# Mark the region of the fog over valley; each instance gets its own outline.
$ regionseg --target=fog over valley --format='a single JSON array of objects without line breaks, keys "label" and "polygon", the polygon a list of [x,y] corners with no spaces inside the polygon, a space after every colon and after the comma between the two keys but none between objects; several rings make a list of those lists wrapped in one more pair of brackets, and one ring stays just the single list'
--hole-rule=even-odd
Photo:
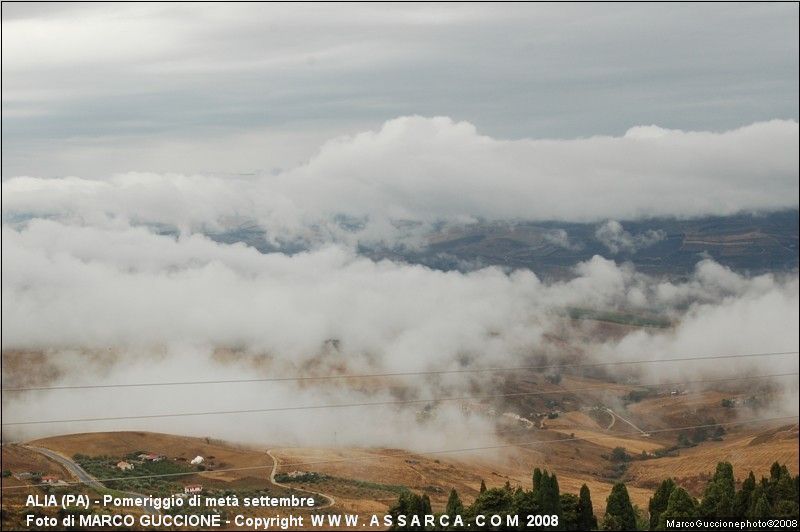
[{"label": "fog over valley", "polygon": [[[757,226],[777,208],[797,219],[797,122],[770,122],[720,134],[672,132],[654,128],[634,128],[623,137],[562,141],[502,142],[479,136],[471,125],[442,119],[412,117],[390,121],[382,129],[328,142],[308,163],[284,174],[246,177],[125,174],[103,179],[18,177],[3,182],[3,349],[42,354],[52,370],[37,378],[47,385],[205,380],[222,374],[231,378],[433,371],[534,365],[534,361],[619,361],[796,350],[798,313],[797,232],[788,236],[789,263],[781,270],[759,274],[728,267],[700,251],[688,253],[688,272],[665,254],[658,273],[643,273],[625,257],[672,237],[667,225],[716,214],[724,250],[725,233],[740,229],[728,213],[755,212],[746,222]],[[487,393],[497,388],[497,374],[469,373],[382,379],[382,386],[353,381],[215,385],[220,393],[184,394],[193,388],[134,389],[122,397],[112,389],[39,392],[5,398],[8,417],[23,420],[262,408],[274,405],[421,399]],[[591,257],[563,258],[559,277],[543,276],[533,268],[486,263],[479,252],[465,268],[434,268],[414,263],[414,251],[447,240],[443,235],[492,222],[510,227],[553,220],[584,224],[599,252]],[[342,436],[334,427],[362,419],[362,407],[309,412],[319,430],[307,432],[308,416],[294,426],[288,413],[249,414],[259,423],[240,423],[247,415],[133,420],[135,426],[256,441],[279,431],[288,443],[400,445],[396,431],[374,426]],[[478,417],[465,424],[455,404],[442,403],[434,424],[413,422],[421,404],[369,407],[374,414],[416,428],[403,432],[403,445],[422,450],[438,437],[458,442]],[[721,366],[713,361],[657,366],[620,366],[616,376],[654,383],[758,372],[762,360],[740,360]],[[546,229],[544,237],[560,248],[576,251],[587,245],[564,229]],[[275,247],[258,248],[234,237],[243,220]],[[687,170],[703,172],[704,194],[678,185]],[[26,436],[54,433],[63,429],[58,424],[15,427]],[[613,332],[591,333],[591,326],[609,312],[619,324]],[[796,370],[796,358],[784,357],[769,362],[770,372]],[[797,412],[790,385],[774,407]],[[108,421],[81,424],[81,430],[108,429],[123,423]],[[408,256],[378,257],[368,249],[405,250]],[[657,150],[666,161],[653,167],[649,151]],[[20,386],[33,377],[23,374],[13,378]]]}]

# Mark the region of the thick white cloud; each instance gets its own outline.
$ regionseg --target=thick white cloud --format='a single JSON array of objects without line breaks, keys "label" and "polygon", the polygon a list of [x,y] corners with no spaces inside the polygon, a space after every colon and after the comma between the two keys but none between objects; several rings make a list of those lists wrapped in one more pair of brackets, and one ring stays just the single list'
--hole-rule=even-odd
[{"label": "thick white cloud", "polygon": [[[424,267],[365,259],[348,248],[334,245],[291,256],[279,253],[263,254],[241,244],[223,245],[200,235],[159,236],[140,226],[96,227],[34,219],[23,228],[3,227],[2,329],[3,349],[45,350],[62,384],[135,382],[307,374],[418,371],[530,364],[531,356],[583,353],[589,360],[639,359],[797,349],[798,275],[745,277],[710,261],[701,262],[692,278],[679,284],[655,279],[598,256],[576,266],[573,280],[545,284],[530,271],[506,272],[494,267],[468,273],[435,271]],[[127,415],[388,400],[399,397],[427,398],[471,394],[482,389],[496,392],[489,373],[400,379],[392,389],[359,381],[305,385],[265,383],[239,387],[236,394],[188,392],[176,400],[172,388],[134,389],[122,396],[114,390],[38,393],[4,398],[4,413],[11,420]],[[270,413],[254,424],[242,424],[238,416],[73,424],[71,430],[141,428],[230,437],[250,441],[274,440],[276,430],[287,444],[360,444],[401,446],[420,450],[454,445],[473,430],[490,442],[492,431],[481,419],[463,420],[455,408],[442,408],[431,425],[414,423],[415,404],[405,408],[375,408],[374,416],[409,427],[401,437],[375,423],[359,433],[337,431],[340,426],[360,426],[364,413],[357,409],[322,411],[301,416]],[[564,318],[570,307],[626,310],[638,313],[658,312],[675,320],[675,328],[648,331],[624,330],[622,337],[583,334],[583,325]],[[797,358],[770,360],[769,370],[748,363],[660,368],[647,379],[697,378],[706,372],[717,377],[742,375],[743,367],[755,374],[793,369]],[[14,438],[62,432],[61,424],[13,429]],[[233,349],[233,356],[214,355],[220,349]]]},{"label": "thick white cloud", "polygon": [[[651,128],[633,130],[624,136],[542,141],[502,141],[479,135],[471,124],[440,118],[406,117],[387,122],[381,129],[329,141],[306,164],[275,174],[236,178],[172,174],[119,174],[106,179],[16,177],[3,183],[2,348],[47,351],[57,363],[60,382],[125,382],[226,375],[230,376],[373,371],[410,371],[524,364],[535,354],[557,358],[566,352],[608,360],[797,349],[798,275],[745,277],[710,261],[701,261],[690,279],[678,283],[650,277],[598,256],[575,266],[571,281],[544,283],[532,272],[487,268],[464,274],[360,257],[349,244],[354,240],[393,239],[425,231],[432,222],[483,219],[611,220],[598,227],[611,252],[649,244],[659,235],[634,235],[614,220],[657,215],[689,216],[797,206],[797,122],[773,121],[722,133],[691,133]],[[262,441],[280,428],[287,443],[397,445],[417,449],[453,446],[474,429],[491,442],[491,429],[477,419],[468,422],[446,408],[432,425],[416,425],[412,408],[380,408],[376,415],[409,426],[401,440],[377,426],[345,441],[336,428],[364,419],[358,411],[347,410],[296,417],[275,415],[254,426],[241,424],[235,417],[86,424],[74,430],[148,428]],[[285,396],[301,397],[304,404],[392,399],[393,394],[351,384],[343,386],[249,388],[222,401],[172,401],[169,391],[131,391],[141,409],[133,413],[118,393],[51,392],[3,400],[13,420],[102,415],[86,405],[104,405],[103,412],[113,415],[159,412],[168,403],[171,411],[221,410],[285,404]],[[596,337],[563,317],[570,307],[662,314],[676,322],[672,329],[626,332],[620,337]],[[220,245],[197,231],[235,227],[242,222],[260,224],[273,239],[302,239],[317,244],[300,254],[261,253],[243,244]],[[490,376],[473,374],[405,380],[393,389],[403,397],[462,395],[489,388]],[[704,365],[646,373],[652,380],[759,373],[760,368],[750,364]],[[19,437],[61,432],[56,424],[16,431]],[[343,215],[362,227],[354,232],[343,229],[337,220]],[[178,227],[180,237],[155,234],[162,225]],[[213,354],[219,348],[237,350],[234,359],[221,359]],[[571,247],[567,234],[555,231],[550,239]],[[791,357],[772,362],[770,368],[791,368]]]},{"label": "thick white cloud", "polygon": [[[222,226],[234,220],[256,220],[275,238],[325,239],[341,231],[333,221],[340,214],[367,221],[359,237],[375,239],[397,237],[396,222],[466,221],[478,218],[575,221],[631,219],[653,216],[693,216],[798,207],[798,124],[793,121],[771,121],[721,133],[644,129],[619,137],[597,137],[569,140],[499,140],[480,135],[472,125],[442,117],[428,118],[412,116],[388,121],[381,129],[328,141],[306,164],[277,174],[245,178],[144,174],[122,174],[103,180],[75,178],[51,179],[16,177],[3,183],[3,206],[7,219],[20,215],[53,216],[93,224],[115,217],[136,222],[169,224],[185,229]],[[634,242],[619,231],[612,247],[630,247]]]},{"label": "thick white cloud", "polygon": [[651,246],[666,237],[666,233],[662,230],[649,230],[640,234],[634,235],[625,230],[620,222],[613,220],[609,220],[596,229],[595,236],[606,247],[610,253],[615,254],[622,252],[634,252],[639,249]]},{"label": "thick white cloud", "polygon": [[[710,261],[702,261],[688,282],[674,283],[652,278],[598,256],[576,266],[573,280],[545,284],[529,271],[506,272],[494,267],[468,273],[435,271],[424,267],[364,259],[348,249],[333,245],[291,256],[279,253],[263,254],[241,244],[223,245],[196,234],[177,238],[156,235],[141,227],[99,228],[67,225],[38,219],[19,230],[3,227],[3,344],[5,348],[37,348],[175,345],[242,346],[271,353],[291,364],[315,358],[327,340],[336,339],[352,358],[348,363],[410,369],[455,363],[460,355],[479,353],[484,364],[524,355],[537,345],[559,311],[570,306],[657,311],[681,319],[687,304],[718,305],[739,297],[748,302],[774,292],[789,294],[788,304],[797,299],[797,275],[784,279],[769,275],[747,278]],[[791,330],[775,336],[775,342],[783,345]],[[791,322],[792,313],[774,323]]]}]

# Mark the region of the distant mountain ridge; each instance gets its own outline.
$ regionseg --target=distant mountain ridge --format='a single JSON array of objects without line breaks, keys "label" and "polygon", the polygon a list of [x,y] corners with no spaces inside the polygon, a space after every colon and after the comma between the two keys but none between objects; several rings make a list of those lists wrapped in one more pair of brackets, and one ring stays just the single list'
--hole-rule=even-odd
[{"label": "distant mountain ridge", "polygon": [[672,219],[650,219],[609,224],[549,222],[482,223],[444,231],[430,236],[428,245],[419,250],[362,249],[364,253],[375,258],[387,257],[425,265],[439,269],[472,269],[479,266],[497,265],[515,268],[528,268],[545,277],[569,277],[575,264],[598,254],[621,262],[632,262],[639,271],[652,274],[681,277],[690,273],[699,260],[710,258],[740,273],[788,272],[798,269],[798,209],[764,214],[745,214],[684,220]]},{"label": "distant mountain ridge", "polygon": [[[435,269],[466,271],[492,265],[514,268],[527,268],[546,278],[565,278],[573,276],[571,267],[596,255],[634,264],[638,271],[656,275],[679,278],[690,274],[699,260],[710,258],[740,273],[790,272],[798,270],[798,209],[762,214],[743,214],[686,219],[661,218],[633,221],[591,223],[549,222],[484,222],[455,227],[449,226],[426,236],[424,246],[413,248],[404,246],[388,247],[359,244],[359,253],[374,259],[388,259],[427,266]],[[307,249],[303,243],[275,246],[269,242],[263,230],[256,225],[243,225],[233,229],[208,235],[211,239],[226,243],[243,242],[265,253],[277,251],[295,253]]]}]

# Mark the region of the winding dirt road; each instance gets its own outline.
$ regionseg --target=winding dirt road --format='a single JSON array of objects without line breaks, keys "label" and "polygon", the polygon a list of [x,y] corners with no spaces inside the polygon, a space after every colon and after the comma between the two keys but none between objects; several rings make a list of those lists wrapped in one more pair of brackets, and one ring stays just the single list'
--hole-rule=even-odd
[{"label": "winding dirt road", "polygon": [[330,508],[336,504],[334,497],[328,494],[324,493],[296,487],[280,483],[275,480],[276,475],[280,464],[278,458],[273,454],[271,449],[265,452],[273,459],[273,467],[271,471],[269,480],[274,485],[281,488],[299,491],[311,494],[317,497],[320,497],[329,501],[327,504],[315,507],[316,510]]},{"label": "winding dirt road", "polygon": [[616,418],[623,422],[627,424],[636,430],[640,432],[641,435],[645,436],[649,436],[649,434],[633,423],[629,420],[621,416],[615,412],[610,408],[606,407],[605,409],[612,417],[612,421],[606,429],[606,430],[610,430],[614,426]]}]

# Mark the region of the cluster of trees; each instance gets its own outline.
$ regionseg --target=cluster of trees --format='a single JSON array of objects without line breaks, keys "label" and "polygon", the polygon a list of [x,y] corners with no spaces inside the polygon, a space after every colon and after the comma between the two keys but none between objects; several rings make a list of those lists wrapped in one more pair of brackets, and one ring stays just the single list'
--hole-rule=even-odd
[{"label": "cluster of trees", "polygon": [[[451,490],[444,514],[450,516],[461,515],[466,523],[474,522],[477,516],[501,516],[502,522],[507,523],[507,517],[518,516],[519,530],[534,530],[538,528],[528,526],[529,516],[552,515],[558,516],[558,525],[555,529],[564,530],[589,530],[597,528],[597,520],[594,514],[589,488],[583,485],[578,496],[571,494],[561,494],[556,475],[536,468],[532,475],[532,490],[513,489],[508,481],[504,487],[487,489],[485,484],[482,480],[479,494],[471,506],[464,506],[456,490]],[[393,526],[394,530],[459,529],[455,524],[448,527],[436,526],[432,528],[417,523],[424,523],[424,515],[432,515],[430,499],[427,494],[420,495],[407,491],[400,495],[398,502],[389,510],[395,524],[398,516],[419,516],[419,520],[412,523],[410,519],[405,526]],[[505,525],[496,529],[508,529]],[[554,529],[543,525],[542,529]]]},{"label": "cluster of trees", "polygon": [[650,530],[665,529],[667,519],[686,520],[701,518],[709,520],[720,519],[797,519],[800,512],[798,497],[800,493],[800,477],[796,476],[792,478],[786,466],[775,463],[771,466],[770,476],[757,481],[752,470],[741,484],[741,488],[737,492],[732,464],[720,461],[699,502],[695,500],[687,491],[676,485],[672,479],[664,480],[650,501]]},{"label": "cluster of trees", "polygon": [[[710,439],[717,441],[721,441],[726,431],[723,426],[717,425],[712,427],[708,426],[698,427],[694,429],[689,433],[682,433],[678,435],[678,447],[693,447]],[[712,419],[708,424],[714,423]]]},{"label": "cluster of trees", "polygon": [[[485,483],[481,482],[480,493],[471,505],[465,506],[454,488],[451,492],[444,513],[451,517],[461,515],[468,530],[477,516],[501,516],[501,525],[483,527],[490,530],[532,530],[528,516],[545,515],[558,515],[558,526],[541,528],[552,530],[665,530],[667,520],[685,521],[698,519],[797,519],[799,514],[800,476],[792,477],[785,465],[773,464],[769,477],[757,481],[752,471],[741,484],[741,488],[737,491],[732,464],[720,461],[699,502],[672,479],[664,480],[650,500],[647,515],[632,503],[625,485],[622,481],[615,484],[606,500],[606,508],[603,518],[599,523],[593,511],[590,491],[586,483],[581,487],[579,495],[560,492],[556,475],[536,468],[533,473],[531,490],[512,488],[508,481],[504,487],[487,489]],[[446,527],[437,520],[433,527],[424,525],[424,516],[433,515],[429,496],[406,491],[401,494],[397,502],[390,510],[394,523],[393,530],[450,530],[463,528],[454,525],[452,519]],[[402,527],[396,524],[399,516],[419,516],[418,520],[407,519]]]},{"label": "cluster of trees", "polygon": [[[107,481],[105,484],[112,489],[152,494],[167,495],[183,489],[181,485],[175,483],[172,475],[196,471],[193,466],[171,460],[149,461],[137,461],[136,469],[123,471],[116,468],[119,457],[102,456],[89,456],[78,453],[73,456],[73,460],[89,473],[97,478],[113,478],[118,480]],[[124,457],[130,460],[136,459],[137,453],[132,453]],[[151,477],[146,475],[156,475]],[[144,453],[136,451],[140,454]]]}]

